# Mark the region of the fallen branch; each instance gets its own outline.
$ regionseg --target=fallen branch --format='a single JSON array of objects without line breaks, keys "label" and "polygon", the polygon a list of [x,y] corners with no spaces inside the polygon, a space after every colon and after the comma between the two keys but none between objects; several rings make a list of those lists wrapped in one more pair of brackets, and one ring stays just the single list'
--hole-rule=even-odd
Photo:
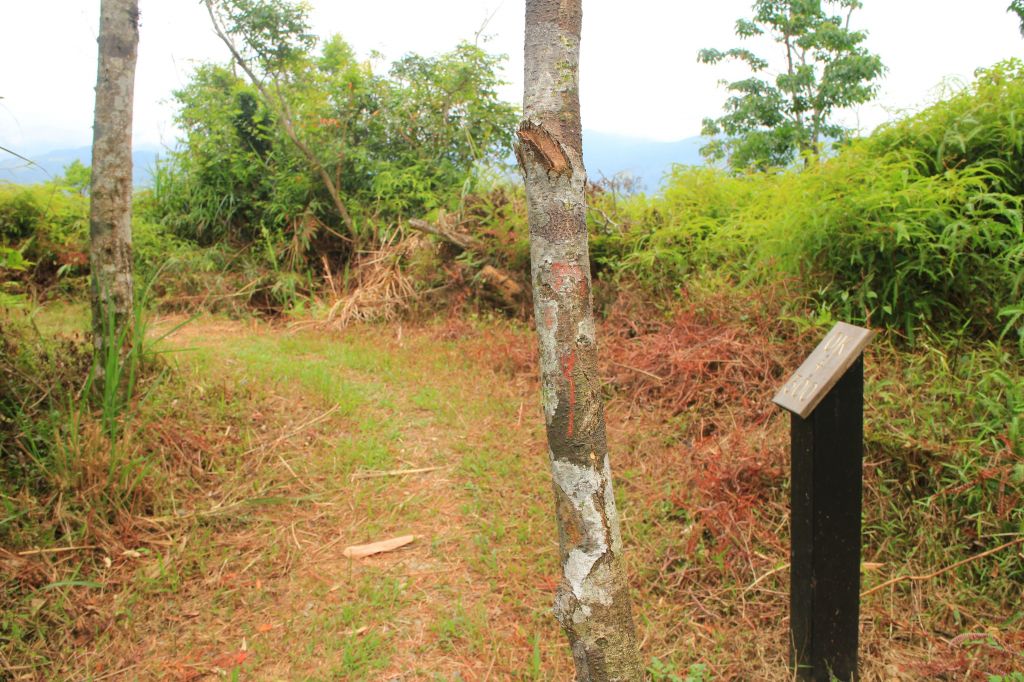
[{"label": "fallen branch", "polygon": [[454,232],[437,227],[423,220],[417,219],[410,219],[407,221],[409,226],[418,231],[436,236],[450,243],[463,249],[478,252],[482,252],[482,246],[476,239],[469,235]]},{"label": "fallen branch", "polygon": [[486,265],[479,271],[479,278],[497,292],[503,303],[507,306],[514,306],[517,300],[519,300],[523,292],[522,287],[508,274],[490,265]]},{"label": "fallen branch", "polygon": [[[509,307],[514,307],[523,295],[523,287],[507,272],[492,265],[484,265],[479,271],[478,275],[479,279],[496,292],[503,304]],[[410,219],[406,222],[410,227],[418,231],[435,236],[461,249],[472,252],[490,260],[490,256],[482,243],[470,235],[448,230],[419,219]]]},{"label": "fallen branch", "polygon": [[344,556],[351,559],[359,559],[380,553],[390,552],[412,543],[416,539],[413,534],[362,545],[347,546],[343,552]]},{"label": "fallen branch", "polygon": [[889,580],[861,593],[862,598],[888,587],[904,581],[920,582],[929,580],[967,564],[999,552],[1010,547],[1024,543],[1024,537],[1020,537],[1012,541],[955,563],[929,574],[913,576],[900,576]]},{"label": "fallen branch", "polygon": [[402,469],[378,471],[358,472],[351,475],[351,480],[356,480],[396,476],[410,475],[430,472],[439,470],[446,467],[435,466],[429,467],[410,469]]},{"label": "fallen branch", "polygon": [[51,553],[58,553],[83,550],[97,549],[98,545],[86,545],[84,546],[72,546],[53,548],[47,548],[21,551],[17,552],[17,556],[27,556]]}]

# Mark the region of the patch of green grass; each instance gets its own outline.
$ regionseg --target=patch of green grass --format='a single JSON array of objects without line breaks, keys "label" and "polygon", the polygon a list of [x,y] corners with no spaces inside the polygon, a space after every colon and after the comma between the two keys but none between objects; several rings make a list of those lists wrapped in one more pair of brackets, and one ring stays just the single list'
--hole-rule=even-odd
[{"label": "patch of green grass", "polygon": [[433,412],[441,410],[445,407],[439,391],[435,386],[425,385],[417,389],[410,398],[411,402],[415,407]]},{"label": "patch of green grass", "polygon": [[33,310],[31,317],[40,333],[45,336],[87,334],[91,326],[91,312],[89,306],[83,303],[54,300]]},{"label": "patch of green grass", "polygon": [[337,468],[340,472],[346,475],[358,470],[377,470],[393,468],[395,457],[390,445],[372,435],[361,435],[346,435],[339,438],[334,450],[334,455]]},{"label": "patch of green grass", "polygon": [[291,358],[312,358],[325,360],[344,368],[374,375],[387,375],[394,368],[394,359],[379,346],[369,343],[365,339],[352,335],[336,336],[332,335],[307,333],[276,338],[274,342],[280,353]]},{"label": "patch of green grass", "polygon": [[485,644],[484,635],[487,630],[488,623],[486,610],[482,604],[476,604],[468,609],[464,606],[461,598],[454,598],[454,603],[449,612],[431,625],[431,630],[437,638],[439,646],[446,651],[460,651],[472,654],[482,649]]},{"label": "patch of green grass", "polygon": [[[866,441],[865,552],[869,560],[904,565],[908,556],[921,571],[995,547],[1024,532],[1024,469],[1018,465],[1024,449],[1020,431],[1024,412],[1024,374],[1005,350],[993,344],[955,347],[922,339],[922,351],[904,354],[883,345],[876,349],[867,383],[866,408]],[[960,602],[980,600],[995,609],[1019,593],[1019,583],[1024,577],[1024,564],[1014,552],[1006,551],[986,561],[967,565],[948,576]]]},{"label": "patch of green grass", "polygon": [[479,443],[473,443],[459,442],[454,445],[454,449],[462,455],[458,466],[459,472],[464,475],[466,479],[481,485],[492,485],[497,481],[512,478],[517,474],[514,462],[498,451],[482,448]]},{"label": "patch of green grass", "polygon": [[232,350],[231,355],[242,363],[246,372],[271,385],[281,385],[298,384],[302,389],[326,404],[339,406],[338,412],[343,416],[354,415],[366,402],[366,390],[363,384],[354,383],[342,377],[337,365],[330,362],[329,358],[320,356],[298,357],[285,353],[273,339],[252,338],[247,340]]},{"label": "patch of green grass", "polygon": [[710,682],[712,678],[708,673],[706,664],[692,664],[682,673],[676,663],[669,661],[663,661],[657,657],[653,657],[647,669],[649,675],[652,682]]},{"label": "patch of green grass", "polygon": [[404,599],[404,586],[400,581],[386,574],[372,571],[361,576],[350,598],[340,605],[321,608],[307,623],[295,622],[301,637],[304,656],[309,660],[329,660],[330,672],[324,677],[310,677],[306,679],[354,679],[387,665],[390,658],[389,642],[393,639],[394,629],[382,627],[388,625]]},{"label": "patch of green grass", "polygon": [[[290,336],[268,335],[243,336],[234,344],[220,347],[215,351],[205,348],[199,350],[199,361],[207,365],[215,358],[220,362],[234,361],[240,363],[244,374],[265,383],[284,386],[294,384],[329,405],[340,405],[339,412],[344,416],[356,415],[360,409],[379,399],[386,404],[385,382],[394,381],[395,363],[386,350],[356,337],[330,337],[325,335],[304,333]],[[360,376],[351,378],[346,372],[358,372]]]}]

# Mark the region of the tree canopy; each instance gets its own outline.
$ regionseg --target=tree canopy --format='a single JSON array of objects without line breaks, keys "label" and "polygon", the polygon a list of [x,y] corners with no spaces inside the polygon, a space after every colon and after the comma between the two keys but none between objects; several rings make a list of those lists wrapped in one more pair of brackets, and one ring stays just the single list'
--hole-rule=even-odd
[{"label": "tree canopy", "polygon": [[378,226],[456,203],[479,164],[499,163],[511,155],[510,132],[517,116],[515,107],[498,99],[500,57],[465,41],[443,55],[431,56],[408,54],[380,73],[371,60],[359,60],[353,48],[338,35],[319,42],[309,32],[304,6],[275,0],[225,0],[209,5],[217,27],[230,42],[233,61],[246,75],[245,79],[229,66],[205,63],[196,69],[187,85],[173,94],[179,108],[175,121],[185,134],[181,145],[158,170],[155,192],[158,210],[181,235],[206,243],[228,237],[245,240],[267,239],[278,245],[289,245],[295,258],[306,255],[314,241],[324,238],[355,244]]},{"label": "tree canopy", "polygon": [[733,170],[762,169],[789,165],[799,153],[809,158],[819,152],[824,140],[842,140],[850,132],[833,120],[835,110],[867,102],[877,94],[878,80],[885,70],[879,57],[869,52],[863,45],[867,33],[850,29],[851,14],[862,6],[861,0],[754,0],[752,17],[738,19],[735,33],[742,41],[767,35],[782,48],[784,60],[782,70],[772,75],[771,61],[742,46],[725,50],[702,49],[697,60],[707,64],[717,64],[726,60],[739,60],[750,68],[752,75],[740,80],[723,83],[731,94],[724,105],[725,114],[718,118],[705,118],[702,133],[712,139],[701,151],[711,161],[726,160]]},{"label": "tree canopy", "polygon": [[1020,21],[1020,27],[1021,35],[1024,36],[1024,0],[1012,0],[1007,10],[1009,12],[1016,14]]}]

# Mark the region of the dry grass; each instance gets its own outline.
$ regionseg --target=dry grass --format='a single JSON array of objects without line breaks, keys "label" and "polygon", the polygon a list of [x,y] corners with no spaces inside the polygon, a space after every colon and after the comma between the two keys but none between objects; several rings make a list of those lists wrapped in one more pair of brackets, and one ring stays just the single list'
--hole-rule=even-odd
[{"label": "dry grass", "polygon": [[[141,426],[136,437],[162,453],[173,473],[196,487],[175,501],[172,513],[134,515],[138,537],[103,545],[113,565],[98,574],[103,590],[67,589],[67,641],[53,643],[53,665],[37,675],[8,668],[23,679],[216,679],[237,670],[243,679],[464,680],[569,679],[572,663],[549,610],[559,573],[532,334],[517,324],[450,319],[425,325],[351,326],[331,333],[204,318],[174,334],[174,345],[197,350],[181,356],[177,405]],[[766,314],[739,319],[736,309],[770,310],[770,300],[746,304],[706,298],[690,311],[663,318],[628,300],[621,301],[602,330],[605,377],[609,377],[608,423],[643,654],[684,678],[689,665],[701,663],[715,680],[787,680],[788,554],[787,421],[766,403],[781,377],[815,341],[813,333],[795,340]],[[862,680],[977,679],[1018,668],[1024,641],[1011,602],[992,612],[990,603],[970,600],[971,589],[951,576],[887,589],[866,599],[862,616]],[[78,559],[70,553],[24,557],[2,555],[0,565],[39,586]],[[342,556],[345,546],[408,533],[418,536],[407,548],[356,562]],[[885,559],[885,577],[901,571],[883,547],[870,543],[864,556]],[[369,473],[428,468],[419,474],[364,476]],[[885,453],[869,448],[868,486],[873,485],[871,464]]]},{"label": "dry grass", "polygon": [[376,250],[359,254],[353,261],[351,268],[353,274],[352,281],[348,283],[338,281],[338,277],[327,267],[325,275],[327,287],[335,298],[329,309],[327,316],[327,323],[341,327],[357,322],[392,321],[408,309],[411,302],[417,295],[412,278],[404,270],[403,261],[414,251],[425,248],[425,239],[419,235],[404,237],[396,231],[391,241],[383,243]]},{"label": "dry grass", "polygon": [[[703,663],[716,680],[790,680],[787,662],[788,612],[788,417],[770,405],[770,398],[785,375],[818,340],[813,329],[797,339],[772,312],[772,300],[744,301],[702,297],[697,305],[668,317],[628,299],[620,301],[603,328],[603,374],[611,379],[608,413],[609,434],[623,507],[624,535],[628,540],[644,654],[675,663],[676,674],[683,675],[690,664]],[[890,588],[866,597],[862,606],[861,659],[864,680],[977,679],[1024,669],[1022,630],[1015,602],[984,599],[985,583],[965,583],[949,572],[936,579]],[[875,530],[865,544],[865,587],[892,575],[939,570],[957,559],[928,553],[943,542],[930,509],[918,507],[922,536],[918,541],[920,559],[893,553]],[[530,380],[537,375],[531,339],[510,343],[489,327],[463,343],[496,368]],[[871,499],[892,454],[885,442],[869,439],[866,466],[867,497]],[[866,524],[877,529],[891,508],[866,504]],[[891,359],[881,349],[869,359],[883,380]],[[996,575],[1000,566],[987,556],[980,563]],[[464,323],[457,333],[473,333]],[[453,336],[449,323],[443,336]]]}]

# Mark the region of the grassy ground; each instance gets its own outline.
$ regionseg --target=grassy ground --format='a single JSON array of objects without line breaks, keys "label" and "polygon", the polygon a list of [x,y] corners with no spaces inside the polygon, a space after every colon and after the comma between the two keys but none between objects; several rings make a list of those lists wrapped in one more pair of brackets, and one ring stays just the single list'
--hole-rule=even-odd
[{"label": "grassy ground", "polygon": [[[555,529],[529,330],[494,322],[441,322],[420,326],[366,326],[331,332],[309,324],[286,326],[204,317],[188,323],[163,341],[170,370],[148,387],[133,430],[140,446],[173,458],[190,475],[165,483],[174,500],[149,512],[139,530],[101,547],[17,556],[19,571],[40,570],[44,576],[16,603],[13,620],[23,628],[49,617],[43,637],[17,639],[18,662],[4,661],[11,679],[563,680],[571,678],[571,660],[549,609],[558,578]],[[609,335],[609,429],[642,649],[652,680],[786,680],[788,577],[786,420],[765,401],[781,374],[805,349],[773,340],[773,330],[727,324],[710,326],[697,315],[660,327]],[[1020,569],[1019,547],[968,567],[987,577],[950,571],[935,579],[902,583],[865,598],[862,621],[863,680],[980,679],[1024,668],[1022,626],[1011,575]],[[893,425],[868,437],[864,587],[869,588],[892,576],[943,568],[939,529],[912,526],[924,516],[893,516],[903,482],[893,454],[916,446],[919,464],[936,448],[907,442],[900,422],[886,412],[870,423]],[[895,390],[885,379],[907,369],[880,351],[868,357],[869,381],[880,400]],[[358,561],[344,557],[346,546],[408,534],[417,539],[400,550]],[[77,318],[65,310],[44,324],[67,331]],[[182,319],[165,317],[154,329],[170,330]],[[664,366],[641,365],[641,357],[663,357]],[[68,567],[78,561],[80,576],[68,579]]]}]

